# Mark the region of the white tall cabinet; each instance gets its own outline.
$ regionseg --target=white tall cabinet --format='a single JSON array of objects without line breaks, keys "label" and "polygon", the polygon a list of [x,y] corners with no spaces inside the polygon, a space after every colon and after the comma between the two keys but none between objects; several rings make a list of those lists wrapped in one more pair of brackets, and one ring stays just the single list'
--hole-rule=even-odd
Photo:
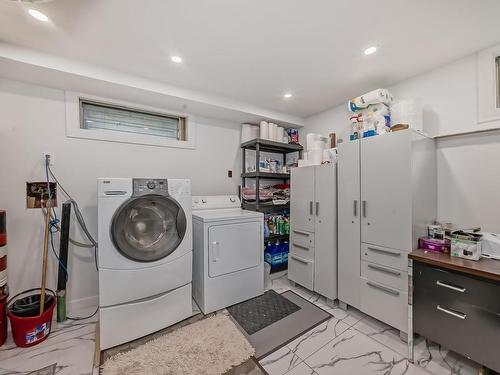
[{"label": "white tall cabinet", "polygon": [[295,168],[291,172],[291,206],[290,211],[291,223],[290,248],[288,274],[289,279],[332,300],[337,299],[337,168],[335,164]]},{"label": "white tall cabinet", "polygon": [[426,234],[426,226],[434,221],[437,215],[436,156],[434,140],[409,129],[401,131],[339,144],[338,167],[338,297],[341,302],[355,307],[403,332],[407,332],[407,303],[408,295],[407,254],[418,246],[418,238]]}]

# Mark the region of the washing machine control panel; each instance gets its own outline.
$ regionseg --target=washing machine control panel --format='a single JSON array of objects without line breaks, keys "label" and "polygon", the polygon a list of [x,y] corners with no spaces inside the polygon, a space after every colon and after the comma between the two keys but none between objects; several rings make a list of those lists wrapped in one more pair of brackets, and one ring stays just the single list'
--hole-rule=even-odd
[{"label": "washing machine control panel", "polygon": [[133,180],[133,195],[138,196],[150,194],[164,195],[168,195],[168,185],[166,179],[155,179],[137,178]]}]

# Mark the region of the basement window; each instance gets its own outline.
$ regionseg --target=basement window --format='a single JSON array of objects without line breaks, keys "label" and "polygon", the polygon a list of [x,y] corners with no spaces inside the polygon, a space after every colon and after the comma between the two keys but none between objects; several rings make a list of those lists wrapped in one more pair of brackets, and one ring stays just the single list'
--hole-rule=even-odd
[{"label": "basement window", "polygon": [[184,117],[131,108],[110,104],[92,101],[84,99],[80,99],[80,128],[87,130],[102,130],[140,135],[151,136],[180,141],[186,141],[186,118]]},{"label": "basement window", "polygon": [[497,56],[495,60],[496,80],[496,108],[500,108],[500,56]]},{"label": "basement window", "polygon": [[476,75],[477,79],[477,112],[478,124],[483,127],[490,125],[481,125],[484,123],[500,120],[500,44],[484,50],[477,53],[477,71]]}]

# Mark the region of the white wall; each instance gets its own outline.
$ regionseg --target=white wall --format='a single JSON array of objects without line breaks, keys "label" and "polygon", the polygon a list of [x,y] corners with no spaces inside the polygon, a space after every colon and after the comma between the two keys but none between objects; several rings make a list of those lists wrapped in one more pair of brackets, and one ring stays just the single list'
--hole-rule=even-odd
[{"label": "white wall", "polygon": [[[437,140],[438,186],[438,218],[452,222],[461,227],[481,226],[484,230],[500,233],[500,165],[499,161],[500,149],[500,132],[492,132],[481,135],[465,136]],[[396,99],[417,98],[421,100],[423,105],[424,131],[431,135],[440,135],[489,127],[500,126],[500,121],[478,125],[477,120],[477,98],[476,55],[472,55],[422,75],[417,76],[388,88],[392,92]],[[348,119],[347,104],[344,104],[306,119],[306,125],[302,130],[302,137],[308,132],[316,132],[324,134],[334,131],[338,133],[340,138],[348,139],[350,124]]]},{"label": "white wall", "polygon": [[[97,231],[96,177],[165,176],[171,178],[191,178],[193,194],[236,194],[239,182],[240,160],[239,154],[240,128],[239,124],[197,117],[196,150],[137,145],[80,139],[66,138],[64,91],[12,81],[0,79],[0,207],[6,209],[8,214],[8,269],[11,294],[18,291],[39,286],[43,236],[43,218],[40,210],[27,210],[25,201],[26,181],[45,181],[42,159],[42,152],[47,151],[53,152],[55,157],[54,171],[63,185],[79,203],[90,230],[95,235]],[[70,252],[68,299],[81,305],[95,304],[98,287],[98,281],[92,254],[88,250],[71,247]],[[51,256],[49,287],[55,287],[57,269],[55,259]],[[233,178],[227,178],[227,169],[233,169]],[[76,222],[72,221],[72,228],[76,229]]]}]

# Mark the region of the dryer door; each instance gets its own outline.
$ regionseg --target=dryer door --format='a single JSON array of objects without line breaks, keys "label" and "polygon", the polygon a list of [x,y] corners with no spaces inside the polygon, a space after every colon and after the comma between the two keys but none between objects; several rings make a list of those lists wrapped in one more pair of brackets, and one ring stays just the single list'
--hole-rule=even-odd
[{"label": "dryer door", "polygon": [[262,262],[263,250],[262,227],[261,222],[253,221],[254,222],[235,223],[211,226],[208,231],[209,249],[209,277],[215,277],[234,272],[258,266]]},{"label": "dryer door", "polygon": [[164,258],[171,254],[180,244],[186,232],[186,216],[181,206],[173,198],[157,195],[145,195],[137,198],[131,198],[120,206],[113,217],[111,225],[111,238],[117,250],[126,257],[135,261],[144,262],[153,262]]}]

